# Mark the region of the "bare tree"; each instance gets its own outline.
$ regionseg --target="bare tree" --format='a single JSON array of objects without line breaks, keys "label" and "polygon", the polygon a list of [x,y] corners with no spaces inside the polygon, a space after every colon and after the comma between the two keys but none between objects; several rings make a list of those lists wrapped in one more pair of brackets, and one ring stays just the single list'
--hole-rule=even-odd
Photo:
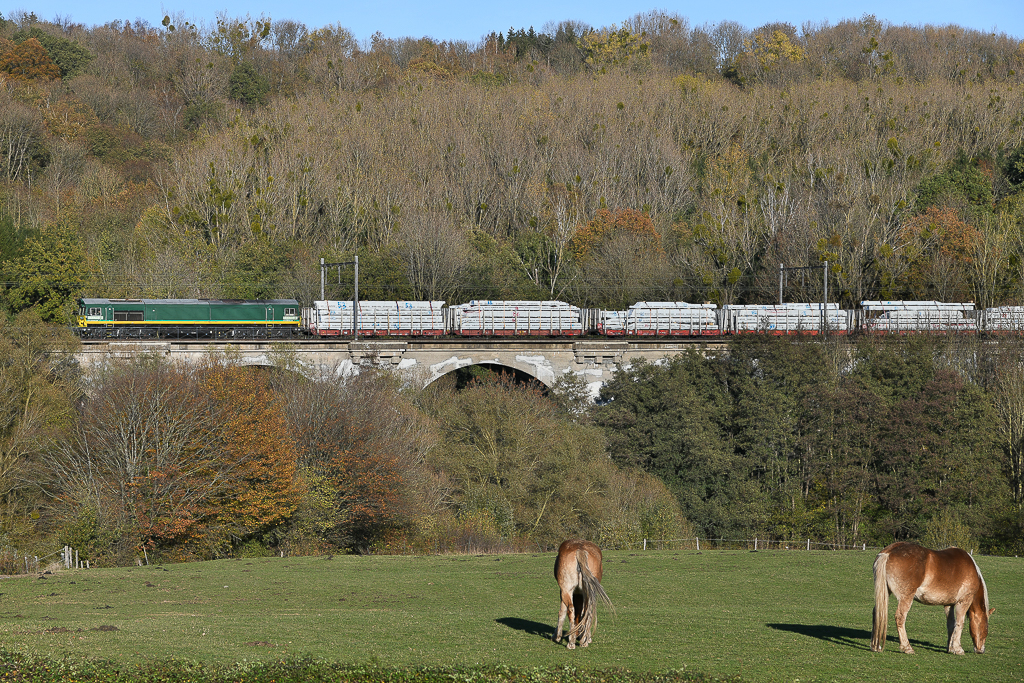
[{"label": "bare tree", "polygon": [[468,236],[466,230],[455,225],[447,214],[434,210],[405,216],[401,225],[398,250],[406,265],[408,277],[417,298],[428,300],[446,300],[454,294],[470,264]]},{"label": "bare tree", "polygon": [[294,51],[298,50],[309,33],[306,27],[303,23],[290,20],[278,20],[273,21],[271,30],[273,45],[278,52],[287,55],[291,55]]},{"label": "bare tree", "polygon": [[28,107],[15,101],[5,88],[0,93],[0,175],[9,180],[19,180],[28,173],[30,160],[29,150],[43,136],[42,118]]}]

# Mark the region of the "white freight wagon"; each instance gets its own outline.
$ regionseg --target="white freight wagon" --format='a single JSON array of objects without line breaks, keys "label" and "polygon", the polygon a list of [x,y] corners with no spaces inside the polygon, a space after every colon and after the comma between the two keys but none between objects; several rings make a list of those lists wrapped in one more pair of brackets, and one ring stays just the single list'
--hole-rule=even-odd
[{"label": "white freight wagon", "polygon": [[718,335],[722,334],[716,305],[711,303],[697,304],[682,302],[638,302],[625,311],[602,311],[598,326],[598,333],[609,336],[693,336]]},{"label": "white freight wagon", "polygon": [[786,303],[762,305],[725,305],[722,310],[723,328],[730,333],[751,333],[756,332],[774,334],[820,334],[825,324],[829,333],[847,333],[850,327],[848,312],[840,309],[838,303]]},{"label": "white freight wagon", "polygon": [[869,332],[890,333],[929,332],[955,332],[974,331],[978,329],[974,303],[949,303],[934,301],[897,301],[862,301],[861,306],[865,314],[864,329]]},{"label": "white freight wagon", "polygon": [[315,301],[309,312],[308,328],[315,336],[352,336],[357,322],[359,336],[436,336],[445,334],[444,301],[360,301],[357,317],[353,301]]},{"label": "white freight wagon", "polygon": [[452,318],[451,327],[452,333],[464,336],[514,336],[525,335],[548,336],[582,336],[583,328],[581,309],[560,301],[505,301],[475,300],[468,303],[450,307]]}]

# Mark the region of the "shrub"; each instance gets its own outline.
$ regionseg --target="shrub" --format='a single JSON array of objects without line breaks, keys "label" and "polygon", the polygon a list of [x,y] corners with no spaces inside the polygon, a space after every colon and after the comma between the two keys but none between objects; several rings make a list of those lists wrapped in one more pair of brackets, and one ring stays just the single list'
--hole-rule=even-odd
[{"label": "shrub", "polygon": [[929,548],[940,549],[954,546],[967,550],[973,550],[976,546],[970,527],[964,522],[959,512],[946,507],[925,525],[925,529],[921,539],[922,544]]}]

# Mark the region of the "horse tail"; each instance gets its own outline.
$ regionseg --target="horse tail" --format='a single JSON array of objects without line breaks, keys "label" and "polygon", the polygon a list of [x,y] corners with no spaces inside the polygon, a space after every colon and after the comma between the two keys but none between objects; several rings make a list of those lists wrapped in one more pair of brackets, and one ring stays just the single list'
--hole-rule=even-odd
[{"label": "horse tail", "polygon": [[877,557],[873,565],[874,585],[874,604],[871,647],[872,651],[879,652],[883,650],[886,639],[888,620],[888,602],[889,592],[887,584],[887,574],[886,569],[888,557],[888,553],[882,551]]},{"label": "horse tail", "polygon": [[582,606],[579,617],[569,634],[571,643],[574,637],[582,637],[583,641],[588,641],[593,629],[596,616],[596,604],[598,597],[611,607],[613,607],[611,602],[600,582],[590,569],[588,563],[588,557],[586,551],[582,548],[578,548],[576,552],[577,569],[581,578],[581,591]]},{"label": "horse tail", "polygon": [[595,597],[599,598],[606,604],[613,609],[615,608],[600,582],[590,570],[588,565],[585,551],[581,549],[577,551],[577,560],[583,580],[584,588],[585,592],[590,596],[589,600],[593,604]]}]

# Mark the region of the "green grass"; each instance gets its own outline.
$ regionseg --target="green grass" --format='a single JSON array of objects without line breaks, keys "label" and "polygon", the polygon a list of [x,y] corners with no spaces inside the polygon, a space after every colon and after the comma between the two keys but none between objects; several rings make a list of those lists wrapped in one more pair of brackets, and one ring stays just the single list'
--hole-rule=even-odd
[{"label": "green grass", "polygon": [[970,654],[960,657],[945,653],[945,620],[942,608],[914,605],[907,628],[917,655],[899,654],[891,621],[886,652],[869,652],[873,552],[607,551],[604,584],[616,611],[601,607],[593,646],[570,651],[551,642],[557,611],[557,590],[552,575],[553,553],[496,556],[272,558],[120,569],[93,569],[0,581],[0,650],[48,658],[103,659],[129,666],[154,660],[184,660],[209,666],[313,659],[353,664],[370,663],[392,667],[577,667],[584,670],[681,671],[757,681],[866,681],[1024,680],[1024,559],[978,557],[995,609],[985,655],[974,655],[966,631],[962,642]]}]

